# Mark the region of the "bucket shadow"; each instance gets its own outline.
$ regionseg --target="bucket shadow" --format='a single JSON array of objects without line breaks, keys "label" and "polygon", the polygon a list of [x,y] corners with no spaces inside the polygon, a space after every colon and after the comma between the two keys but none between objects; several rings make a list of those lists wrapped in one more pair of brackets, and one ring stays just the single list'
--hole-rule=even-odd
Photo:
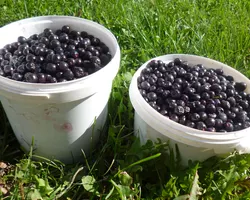
[{"label": "bucket shadow", "polygon": [[[84,162],[84,158],[83,151],[87,157],[88,156],[91,155],[92,152],[96,150],[96,146],[100,141],[101,138],[103,138],[103,134],[105,133],[104,128],[107,123],[108,109],[106,105],[98,117],[94,119],[93,123],[77,140],[69,146],[69,150],[71,149],[75,149],[75,147],[79,147],[79,150],[77,150],[71,151],[72,158],[71,160],[59,159],[61,161],[67,164],[79,162]],[[81,144],[84,140],[85,145]],[[90,142],[86,142],[87,139]]]}]

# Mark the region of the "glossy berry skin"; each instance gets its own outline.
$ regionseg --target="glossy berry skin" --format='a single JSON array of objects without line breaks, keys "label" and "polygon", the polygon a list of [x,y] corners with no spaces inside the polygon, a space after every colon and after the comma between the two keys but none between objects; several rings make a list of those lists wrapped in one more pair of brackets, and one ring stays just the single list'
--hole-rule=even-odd
[{"label": "glossy berry skin", "polygon": [[200,121],[196,123],[196,128],[200,130],[203,130],[204,131],[207,127],[205,123],[201,121]]},{"label": "glossy berry skin", "polygon": [[33,83],[37,83],[38,82],[38,78],[36,74],[29,72],[25,74],[24,77],[26,81],[26,82]]},{"label": "glossy berry skin", "polygon": [[156,93],[152,92],[150,92],[147,94],[147,99],[148,97],[149,101],[156,101],[157,99],[157,97]]},{"label": "glossy berry skin", "polygon": [[59,40],[55,40],[55,39],[50,42],[50,46],[53,50],[54,49],[58,47],[60,47],[60,43]]},{"label": "glossy berry skin", "polygon": [[213,118],[208,118],[205,120],[205,124],[208,126],[206,127],[214,127],[215,125],[215,119]]},{"label": "glossy berry skin", "polygon": [[23,77],[24,76],[18,73],[13,73],[12,78],[14,80],[18,81],[22,81]]},{"label": "glossy berry skin", "polygon": [[70,27],[71,26],[65,25],[64,25],[61,30],[63,33],[69,34],[71,30]]},{"label": "glossy berry skin", "polygon": [[209,113],[215,113],[216,112],[216,108],[215,105],[210,103],[210,105],[209,103],[206,107],[206,111]]},{"label": "glossy berry skin", "polygon": [[30,63],[33,62],[37,61],[36,60],[36,56],[32,54],[28,54],[26,57],[26,61]]},{"label": "glossy berry skin", "polygon": [[176,106],[174,109],[174,113],[178,115],[183,115],[185,112],[185,110],[183,106]]},{"label": "glossy berry skin", "polygon": [[74,74],[76,78],[81,78],[85,76],[85,74],[84,70],[80,67],[74,67],[73,66],[72,71]]},{"label": "glossy berry skin", "polygon": [[[205,66],[201,65],[190,66],[179,59],[177,59],[167,64],[160,60],[151,60],[148,64],[141,72],[141,76],[138,77],[138,87],[143,98],[157,111],[171,120],[189,127],[204,131],[217,132],[226,132],[242,130],[242,129],[250,127],[250,114],[246,114],[250,112],[250,94],[245,93],[246,83],[240,83],[234,82],[234,77],[224,74],[223,69],[207,69]],[[84,61],[84,66],[88,64],[88,68],[91,68],[91,63]],[[91,46],[86,48],[89,52],[93,51],[93,47]]]},{"label": "glossy berry skin", "polygon": [[234,127],[232,123],[228,122],[226,122],[224,126],[225,130],[230,132],[234,130]]},{"label": "glossy berry skin", "polygon": [[179,120],[179,119],[178,115],[174,114],[171,114],[169,118],[170,119],[174,121],[174,122],[178,122]]},{"label": "glossy berry skin", "polygon": [[18,40],[18,42],[22,44],[26,42],[27,40],[25,37],[21,36],[19,36],[17,40]]},{"label": "glossy berry skin", "polygon": [[41,73],[39,73],[37,74],[38,82],[39,83],[46,83],[46,78],[45,74]]},{"label": "glossy berry skin", "polygon": [[52,74],[56,73],[57,68],[55,64],[52,63],[48,63],[46,67],[46,72],[50,74]]},{"label": "glossy berry skin", "polygon": [[[42,33],[34,34],[27,38],[21,36],[17,38],[17,42],[5,45],[4,48],[0,49],[0,75],[16,81],[20,81],[32,83],[54,83],[68,81],[84,77],[99,70],[109,63],[112,58],[111,54],[107,45],[103,43],[100,39],[93,36],[84,31],[80,32],[77,30],[72,30],[69,25],[65,25],[60,29],[56,30],[55,32],[49,28],[45,28]],[[151,86],[149,91],[155,91],[156,86]],[[157,110],[160,106],[156,106]]]},{"label": "glossy berry skin", "polygon": [[61,56],[58,54],[53,54],[52,57],[52,61],[55,65],[56,63],[61,61]]},{"label": "glossy berry skin", "polygon": [[24,74],[26,72],[26,68],[25,65],[22,64],[17,67],[17,72],[20,74]]},{"label": "glossy berry skin", "polygon": [[235,89],[239,92],[244,91],[246,89],[247,85],[246,83],[242,82],[237,82],[235,85]]},{"label": "glossy berry skin", "polygon": [[190,116],[191,121],[196,122],[198,122],[200,119],[200,115],[198,113],[195,113],[191,114],[191,118]]},{"label": "glossy berry skin", "polygon": [[10,65],[5,65],[3,68],[3,70],[4,74],[8,75],[12,75],[14,71],[14,68]]},{"label": "glossy berry skin", "polygon": [[26,71],[31,72],[35,72],[36,68],[36,67],[35,63],[27,63],[25,66]]},{"label": "glossy berry skin", "polygon": [[73,80],[74,76],[73,72],[69,69],[67,71],[63,72],[63,77],[67,80]]},{"label": "glossy berry skin", "polygon": [[195,123],[191,121],[187,121],[185,125],[191,128],[194,128],[195,127]]}]

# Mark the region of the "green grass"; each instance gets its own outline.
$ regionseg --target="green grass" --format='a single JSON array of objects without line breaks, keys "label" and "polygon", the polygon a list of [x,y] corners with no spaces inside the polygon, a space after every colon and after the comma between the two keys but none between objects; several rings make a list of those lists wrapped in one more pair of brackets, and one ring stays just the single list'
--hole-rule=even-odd
[{"label": "green grass", "polygon": [[[250,155],[240,155],[236,152],[226,157],[220,158],[214,157],[204,162],[191,162],[187,168],[183,168],[179,163],[174,161],[176,156],[166,143],[161,142],[154,144],[150,141],[141,147],[133,135],[133,110],[128,98],[128,89],[131,77],[137,68],[148,59],[165,54],[176,53],[194,54],[208,57],[225,63],[235,68],[250,77],[249,63],[250,59],[250,1],[246,0],[237,1],[233,0],[126,0],[93,1],[89,0],[84,1],[12,0],[2,0],[0,8],[0,25],[4,25],[10,22],[29,17],[44,15],[65,15],[76,16],[93,20],[109,28],[117,38],[122,51],[122,57],[120,70],[114,82],[109,105],[109,125],[104,132],[102,141],[91,157],[81,159],[83,164],[65,165],[57,161],[38,162],[31,160],[32,152],[26,156],[20,149],[2,109],[0,113],[0,181],[0,198],[5,199],[153,199],[161,200],[166,199],[250,199]],[[10,164],[8,168],[1,169],[1,161]],[[7,194],[1,194],[4,190]]]}]

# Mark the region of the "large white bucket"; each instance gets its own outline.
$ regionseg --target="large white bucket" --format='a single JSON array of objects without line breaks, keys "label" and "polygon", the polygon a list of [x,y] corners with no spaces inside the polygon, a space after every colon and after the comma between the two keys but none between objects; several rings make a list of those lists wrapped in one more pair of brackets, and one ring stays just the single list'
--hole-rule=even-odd
[{"label": "large white bucket", "polygon": [[[149,139],[155,141],[159,138],[163,141],[169,141],[171,147],[175,149],[175,144],[177,144],[182,158],[182,164],[187,165],[189,160],[197,160],[202,161],[215,155],[227,154],[237,149],[241,153],[250,153],[250,128],[245,129],[240,131],[223,133],[215,132],[215,133],[193,129],[175,122],[163,116],[154,109],[144,100],[139,91],[137,85],[137,79],[140,75],[141,71],[147,66],[148,61],[139,68],[133,76],[129,91],[130,100],[135,110],[135,116],[134,125],[135,133],[140,139],[142,144],[146,142]],[[201,64],[208,68],[222,68],[226,74],[231,75],[238,81],[247,83],[247,92],[250,93],[250,82],[247,77],[246,77],[234,69],[222,63],[206,58],[193,55],[175,54],[171,54],[151,59],[161,60],[168,63],[174,59],[179,58],[186,61],[192,65]]]},{"label": "large white bucket", "polygon": [[18,36],[23,36],[28,37],[33,34],[42,32],[45,28],[58,29],[65,25],[70,25],[72,29],[80,31],[84,30],[93,35],[101,39],[110,49],[113,58],[105,67],[95,73],[80,79],[67,82],[48,84],[36,84],[14,81],[0,76],[0,98],[10,123],[17,138],[22,147],[27,151],[29,151],[32,141],[34,137],[34,154],[51,158],[58,159],[66,163],[71,163],[79,160],[82,155],[81,149],[89,153],[99,139],[100,131],[105,123],[107,116],[107,104],[112,86],[112,82],[118,71],[120,63],[120,49],[116,39],[112,33],[104,27],[94,22],[80,18],[65,16],[44,16],[26,19],[15,22],[5,26],[0,29],[0,48],[7,44],[16,41]]}]

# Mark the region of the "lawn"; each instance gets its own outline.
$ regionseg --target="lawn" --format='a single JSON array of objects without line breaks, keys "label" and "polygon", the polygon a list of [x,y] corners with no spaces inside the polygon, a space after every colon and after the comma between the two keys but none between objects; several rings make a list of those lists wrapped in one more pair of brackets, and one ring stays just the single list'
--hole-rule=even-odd
[{"label": "lawn", "polygon": [[96,21],[111,30],[117,38],[122,52],[121,66],[118,74],[113,83],[113,88],[109,103],[109,116],[108,127],[103,131],[103,135],[100,143],[90,156],[82,158],[82,163],[71,165],[66,165],[55,160],[43,160],[47,162],[32,161],[32,148],[29,155],[24,155],[17,142],[2,108],[0,114],[0,199],[68,199],[132,199],[173,199],[177,200],[190,199],[250,199],[250,155],[240,155],[236,152],[222,157],[213,157],[201,163],[197,162],[190,162],[188,167],[182,167],[172,150],[168,148],[168,144],[161,142],[154,144],[149,141],[145,146],[140,146],[138,141],[133,135],[133,109],[128,98],[128,90],[131,78],[136,69],[143,63],[153,57],[173,53],[193,54],[208,57],[225,63],[250,77],[250,1],[246,0],[120,0],[103,1],[99,0],[74,1],[37,0],[2,0],[0,8],[0,25],[2,26],[13,21],[29,17],[44,15],[67,15],[80,17]]}]

